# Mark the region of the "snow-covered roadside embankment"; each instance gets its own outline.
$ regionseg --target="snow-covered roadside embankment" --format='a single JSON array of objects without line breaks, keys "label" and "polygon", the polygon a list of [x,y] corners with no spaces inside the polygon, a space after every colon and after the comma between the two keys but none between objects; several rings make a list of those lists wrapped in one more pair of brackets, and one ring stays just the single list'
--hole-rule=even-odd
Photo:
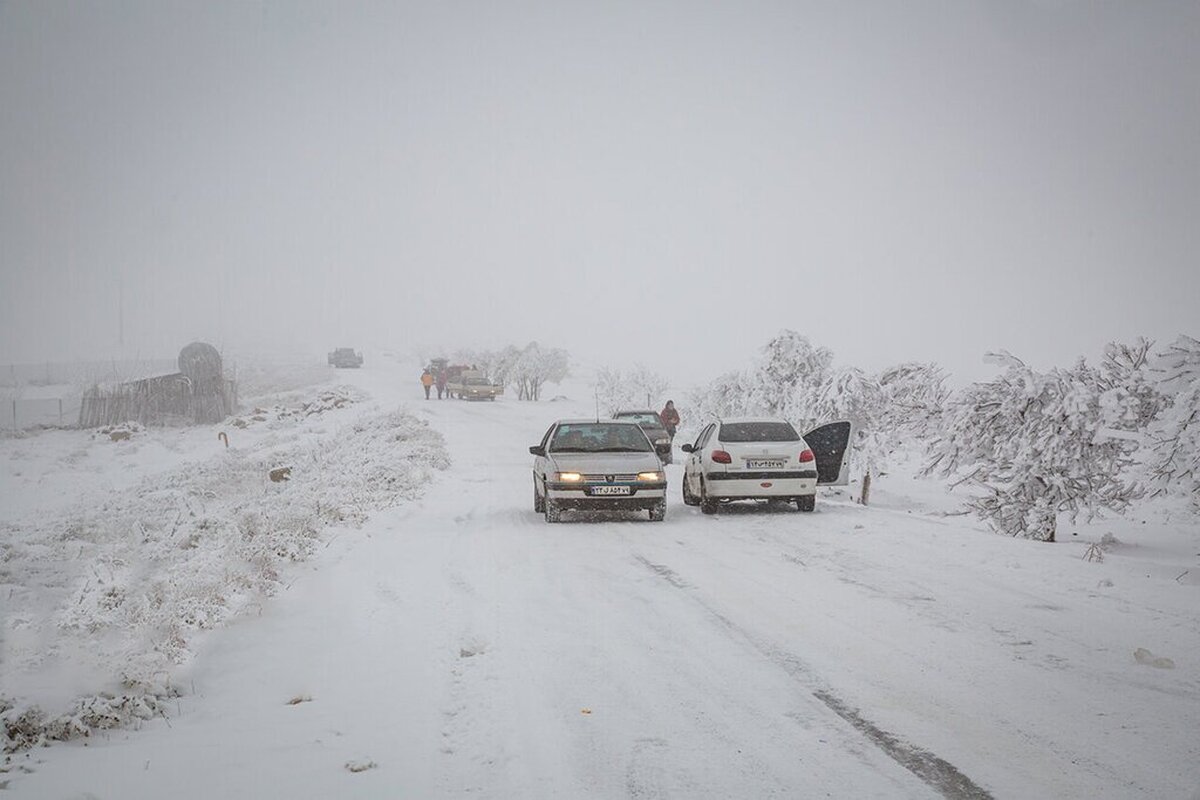
[{"label": "snow-covered roadside embankment", "polygon": [[[179,693],[171,681],[171,668],[191,658],[195,634],[224,624],[255,599],[275,592],[284,582],[288,563],[307,560],[317,550],[327,525],[361,523],[373,511],[417,497],[436,471],[450,465],[441,435],[405,410],[363,417],[330,436],[298,439],[282,447],[226,450],[217,457],[144,480],[133,488],[108,495],[103,502],[77,506],[57,515],[4,526],[0,540],[0,585],[7,589],[0,655],[0,713],[4,749],[11,751],[49,740],[86,735],[91,729],[119,727],[164,712],[163,701]],[[290,467],[285,480],[272,480],[270,471]]]}]

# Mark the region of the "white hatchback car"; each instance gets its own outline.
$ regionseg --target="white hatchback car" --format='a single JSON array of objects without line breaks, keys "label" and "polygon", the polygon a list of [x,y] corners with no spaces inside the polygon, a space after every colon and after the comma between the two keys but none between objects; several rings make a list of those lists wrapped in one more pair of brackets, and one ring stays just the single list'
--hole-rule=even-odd
[{"label": "white hatchback car", "polygon": [[781,499],[795,502],[799,511],[811,511],[815,508],[816,486],[821,485],[846,485],[848,476],[846,461],[853,430],[851,422],[841,421],[821,426],[801,436],[788,421],[776,418],[739,418],[716,420],[705,427],[694,442],[681,447],[687,455],[682,488],[684,503],[699,506],[704,513],[713,514],[721,502],[748,499]]},{"label": "white hatchback car", "polygon": [[663,521],[666,513],[666,476],[656,451],[640,426],[631,421],[563,420],[550,425],[540,444],[528,448],[535,459],[533,470],[533,503],[535,511],[544,513],[546,522],[560,522],[563,510],[647,510],[651,521]]}]

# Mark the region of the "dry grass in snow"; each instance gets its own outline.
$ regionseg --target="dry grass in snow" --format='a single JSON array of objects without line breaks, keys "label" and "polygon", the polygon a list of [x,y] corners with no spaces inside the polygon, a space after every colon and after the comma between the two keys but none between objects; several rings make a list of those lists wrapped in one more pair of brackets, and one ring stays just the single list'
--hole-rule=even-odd
[{"label": "dry grass in snow", "polygon": [[[373,511],[415,498],[434,473],[450,464],[441,436],[411,414],[400,410],[363,418],[327,436],[301,438],[269,449],[228,449],[215,458],[152,477],[97,504],[76,507],[30,523],[7,523],[0,531],[0,588],[7,596],[3,646],[6,678],[0,691],[0,719],[4,748],[11,751],[49,739],[69,739],[94,729],[133,724],[163,712],[163,701],[178,693],[171,683],[172,668],[190,659],[195,635],[223,625],[251,603],[276,592],[289,565],[312,557],[328,525],[358,525]],[[60,674],[55,685],[90,683],[92,693],[80,692],[73,698],[43,698],[44,704],[67,702],[67,708],[48,713],[20,692],[20,676]],[[312,406],[329,411],[355,399],[321,395]],[[288,466],[286,480],[271,481],[270,472]]]}]

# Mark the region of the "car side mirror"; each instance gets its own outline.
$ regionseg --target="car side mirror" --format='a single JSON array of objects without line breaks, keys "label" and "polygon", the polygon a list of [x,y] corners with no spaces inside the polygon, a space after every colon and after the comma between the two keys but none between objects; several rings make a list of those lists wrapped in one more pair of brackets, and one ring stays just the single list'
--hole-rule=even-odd
[{"label": "car side mirror", "polygon": [[545,456],[545,448],[540,445],[536,445],[534,446],[530,446],[529,449],[530,454],[537,456]]},{"label": "car side mirror", "polygon": [[680,448],[682,452],[686,453],[690,453],[694,452],[694,447],[690,444],[683,444]]}]

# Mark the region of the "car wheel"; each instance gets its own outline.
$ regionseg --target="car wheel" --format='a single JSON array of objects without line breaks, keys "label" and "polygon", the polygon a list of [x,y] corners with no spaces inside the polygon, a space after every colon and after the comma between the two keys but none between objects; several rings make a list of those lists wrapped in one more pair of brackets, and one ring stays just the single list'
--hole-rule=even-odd
[{"label": "car wheel", "polygon": [[543,501],[545,521],[548,523],[556,523],[561,522],[561,511],[557,504],[547,496]]},{"label": "car wheel", "polygon": [[700,501],[691,491],[689,488],[686,472],[682,482],[682,493],[683,501],[686,505],[691,506],[699,505]]},{"label": "car wheel", "polygon": [[706,486],[702,478],[701,480],[700,499],[700,504],[702,513],[711,515],[717,513],[718,501],[707,496]]},{"label": "car wheel", "polygon": [[663,521],[665,519],[667,507],[665,498],[657,503],[653,507],[649,509],[649,517],[650,521],[657,522]]},{"label": "car wheel", "polygon": [[544,513],[544,500],[542,496],[540,496],[537,490],[537,482],[535,477],[534,481],[533,494],[533,505],[535,513]]},{"label": "car wheel", "polygon": [[799,496],[795,498],[797,509],[802,512],[812,512],[815,508],[815,494],[811,495]]}]

